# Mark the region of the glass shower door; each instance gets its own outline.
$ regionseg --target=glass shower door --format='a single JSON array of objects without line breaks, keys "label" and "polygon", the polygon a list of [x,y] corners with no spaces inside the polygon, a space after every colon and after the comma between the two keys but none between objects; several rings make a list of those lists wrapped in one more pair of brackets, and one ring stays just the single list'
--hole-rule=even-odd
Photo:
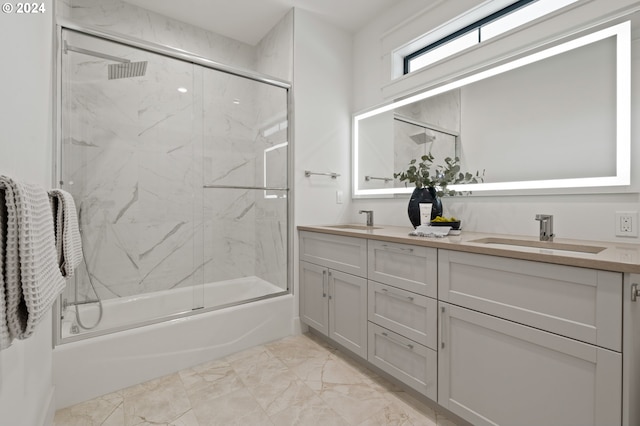
[{"label": "glass shower door", "polygon": [[204,196],[204,294],[205,308],[226,305],[286,292],[288,288],[288,220],[289,192],[288,89],[265,82],[204,68],[203,73],[203,120]]},{"label": "glass shower door", "polygon": [[202,78],[196,75],[194,64],[65,29],[62,36],[63,42],[61,81],[62,101],[60,187],[74,195],[80,221],[85,262],[78,267],[63,296],[63,338],[89,331],[125,328],[202,307],[203,258],[202,139]]}]

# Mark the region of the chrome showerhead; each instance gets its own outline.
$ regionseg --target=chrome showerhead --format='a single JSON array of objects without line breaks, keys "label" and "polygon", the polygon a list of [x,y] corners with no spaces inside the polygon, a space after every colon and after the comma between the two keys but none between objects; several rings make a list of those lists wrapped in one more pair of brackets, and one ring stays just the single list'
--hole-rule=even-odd
[{"label": "chrome showerhead", "polygon": [[134,62],[120,57],[107,54],[69,45],[65,39],[64,44],[64,53],[66,54],[71,51],[104,59],[118,62],[117,64],[108,64],[108,78],[109,80],[144,76],[146,72],[147,61]]},{"label": "chrome showerhead", "polygon": [[147,61],[141,61],[139,62],[128,62],[113,64],[108,64],[108,79],[110,80],[144,76],[146,72]]}]

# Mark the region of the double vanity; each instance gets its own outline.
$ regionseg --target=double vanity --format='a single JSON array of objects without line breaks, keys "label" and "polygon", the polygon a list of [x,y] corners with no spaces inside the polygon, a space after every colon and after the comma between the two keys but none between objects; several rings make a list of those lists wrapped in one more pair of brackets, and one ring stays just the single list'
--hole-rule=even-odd
[{"label": "double vanity", "polygon": [[476,425],[640,425],[640,335],[640,309],[632,298],[633,283],[640,280],[640,245],[562,240],[542,243],[534,238],[463,232],[458,236],[431,238],[409,236],[410,227],[339,225],[335,226],[299,226],[300,316],[305,324],[441,406]]}]

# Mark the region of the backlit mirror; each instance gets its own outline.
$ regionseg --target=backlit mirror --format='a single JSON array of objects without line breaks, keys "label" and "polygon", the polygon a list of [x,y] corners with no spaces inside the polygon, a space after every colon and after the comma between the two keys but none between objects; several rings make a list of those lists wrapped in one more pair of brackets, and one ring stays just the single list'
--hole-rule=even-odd
[{"label": "backlit mirror", "polygon": [[534,189],[622,186],[630,184],[630,22],[625,22],[569,41],[404,99],[355,115],[353,121],[353,197],[381,197],[410,192],[414,189],[393,178],[394,172],[405,171],[410,160],[429,152],[436,157],[435,163],[439,164],[447,157],[460,156],[462,169],[466,171],[486,170],[485,183],[451,186],[455,190],[474,191],[526,190]]}]

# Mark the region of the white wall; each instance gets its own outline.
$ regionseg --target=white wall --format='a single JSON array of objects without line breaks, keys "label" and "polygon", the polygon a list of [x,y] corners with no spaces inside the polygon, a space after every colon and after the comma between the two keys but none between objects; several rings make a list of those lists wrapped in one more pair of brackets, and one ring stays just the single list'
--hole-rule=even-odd
[{"label": "white wall", "polygon": [[[438,2],[425,13],[420,12],[426,7],[413,0],[403,0],[360,30],[354,37],[354,86],[353,91],[354,113],[387,100],[444,80],[449,76],[472,70],[506,55],[567,32],[629,7],[634,3],[628,0],[597,0],[581,3],[579,8],[556,19],[540,23],[457,57],[410,77],[405,77],[396,83],[390,83],[391,67],[389,50],[418,36],[415,29],[420,26],[424,32],[457,16],[460,7],[480,4],[481,0],[466,0],[459,2]],[[448,198],[443,201],[445,213],[462,219],[464,230],[525,235],[537,235],[539,225],[534,219],[536,213],[554,214],[555,219],[555,233],[560,238],[571,238],[638,243],[638,238],[615,237],[614,219],[616,211],[640,211],[640,198],[638,192],[628,192],[597,194],[502,196],[480,196]],[[352,201],[350,222],[364,222],[356,212],[360,209],[374,209],[377,224],[390,224],[411,227],[406,211],[408,198],[381,200],[361,199]],[[640,42],[634,42],[633,73],[636,79],[632,87],[632,180],[638,188],[640,159],[640,152],[637,148],[639,136],[637,125],[640,114],[640,92],[637,69],[640,64]]]},{"label": "white wall", "polygon": [[[318,16],[300,9],[295,9],[294,20],[294,179],[294,207],[295,225],[343,223],[350,217],[350,186],[351,88],[351,49],[352,39],[350,34],[325,22]],[[298,295],[298,239],[295,231],[294,246],[294,293]],[[319,172],[335,172],[341,175],[336,180],[326,176],[304,177],[304,170]],[[342,191],[344,204],[336,204],[336,191]]]},{"label": "white wall", "polygon": [[[51,188],[52,142],[52,80],[51,75],[53,6],[51,0],[44,0],[46,13],[29,15],[3,14],[0,18],[0,39],[5,41],[3,45],[3,65],[0,69],[0,146],[0,173]],[[30,426],[51,424],[53,420],[52,349],[52,316],[45,316],[45,320],[38,326],[35,334],[27,340],[14,342],[10,348],[0,352],[0,421],[3,425]]]},{"label": "white wall", "polygon": [[[295,186],[295,225],[329,223],[334,223],[345,220],[350,215],[347,209],[350,192],[351,84],[351,34],[324,22],[317,15],[296,8],[294,22],[294,52],[295,162],[294,180]],[[326,176],[304,177],[304,170],[319,172],[335,172],[341,174],[336,180]],[[336,204],[336,191],[343,191],[345,204]]]}]

